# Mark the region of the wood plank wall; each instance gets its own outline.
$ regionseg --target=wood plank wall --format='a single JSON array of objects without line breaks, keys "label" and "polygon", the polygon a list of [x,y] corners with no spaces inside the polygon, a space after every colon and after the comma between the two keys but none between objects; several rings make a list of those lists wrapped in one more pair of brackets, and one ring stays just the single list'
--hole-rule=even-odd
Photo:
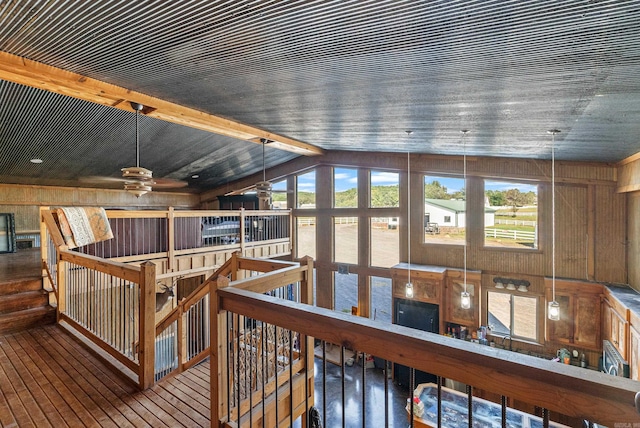
[{"label": "wood plank wall", "polygon": [[187,193],[161,192],[154,191],[138,198],[122,190],[110,189],[97,189],[45,186],[0,184],[0,212],[15,213],[16,225],[16,231],[31,230],[39,230],[39,206],[99,206],[109,208],[150,209],[148,208],[166,209],[170,206],[177,208],[192,209],[199,209],[199,195]]},{"label": "wood plank wall", "polygon": [[640,156],[638,154],[622,161],[618,166],[618,183],[617,192],[626,195],[627,208],[626,212],[627,230],[627,237],[625,243],[627,247],[627,259],[628,283],[637,290],[640,291],[640,265],[638,262],[640,259]]}]

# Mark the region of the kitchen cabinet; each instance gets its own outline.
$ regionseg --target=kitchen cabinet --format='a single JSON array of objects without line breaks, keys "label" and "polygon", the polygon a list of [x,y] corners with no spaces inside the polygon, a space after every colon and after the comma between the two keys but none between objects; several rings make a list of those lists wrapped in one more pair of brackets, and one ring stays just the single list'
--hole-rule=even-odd
[{"label": "kitchen cabinet", "polygon": [[[600,350],[602,346],[601,299],[603,289],[601,284],[577,281],[556,279],[556,287],[555,298],[560,306],[560,320],[556,321],[546,320],[547,340],[555,343],[588,349]],[[545,278],[546,297],[548,302],[553,300],[552,283],[551,278]]]},{"label": "kitchen cabinet", "polygon": [[636,327],[640,328],[640,324],[633,323],[633,315],[632,318],[632,323],[629,330],[629,358],[630,378],[634,380],[640,380],[640,331]]},{"label": "kitchen cabinet", "polygon": [[458,324],[466,326],[471,331],[476,330],[480,324],[481,280],[481,276],[480,272],[474,271],[467,271],[467,285],[466,289],[471,298],[471,307],[468,309],[462,309],[460,304],[461,294],[464,290],[464,271],[449,269],[447,273],[445,284],[445,322]]},{"label": "kitchen cabinet", "polygon": [[413,285],[413,300],[441,305],[442,301],[442,291],[447,268],[442,267],[400,263],[391,268],[393,298],[406,298],[406,285],[409,279],[410,274],[410,280]]},{"label": "kitchen cabinet", "polygon": [[629,360],[628,346],[629,326],[629,310],[617,299],[610,293],[606,290],[603,302],[603,314],[602,319],[603,339],[609,340],[618,350],[625,360]]}]

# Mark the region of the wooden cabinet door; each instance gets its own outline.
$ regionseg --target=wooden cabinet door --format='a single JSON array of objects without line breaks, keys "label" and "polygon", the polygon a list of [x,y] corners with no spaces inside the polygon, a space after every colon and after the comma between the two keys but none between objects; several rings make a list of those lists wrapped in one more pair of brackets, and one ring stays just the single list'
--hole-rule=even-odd
[{"label": "wooden cabinet door", "polygon": [[628,359],[627,350],[626,336],[627,326],[627,321],[619,314],[614,310],[612,310],[612,332],[611,334],[612,338],[612,342],[617,348],[623,357],[623,358]]},{"label": "wooden cabinet door", "polygon": [[632,326],[630,327],[629,346],[629,355],[630,375],[631,379],[636,380],[640,380],[640,333]]},{"label": "wooden cabinet door", "polygon": [[[566,344],[573,344],[574,326],[574,298],[572,294],[556,291],[556,300],[560,306],[560,320],[554,321],[547,319],[547,331],[549,340],[555,342]],[[549,292],[547,298],[550,302],[553,296]]]},{"label": "wooden cabinet door", "polygon": [[479,324],[479,294],[477,285],[467,280],[467,291],[470,295],[471,299],[471,307],[468,309],[462,309],[460,305],[461,298],[461,294],[464,290],[463,283],[451,278],[447,278],[447,295],[446,302],[447,312],[445,321],[448,322],[464,325],[474,330]]},{"label": "wooden cabinet door", "polygon": [[600,326],[601,314],[601,301],[599,295],[594,295],[586,294],[584,295],[578,295],[574,296],[574,320],[573,343],[577,346],[594,349],[601,349],[601,330]]}]

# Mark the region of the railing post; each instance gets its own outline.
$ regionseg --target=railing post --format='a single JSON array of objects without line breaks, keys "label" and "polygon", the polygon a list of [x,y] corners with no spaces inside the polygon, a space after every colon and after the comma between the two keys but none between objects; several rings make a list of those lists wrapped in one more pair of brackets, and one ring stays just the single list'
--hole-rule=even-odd
[{"label": "railing post", "polygon": [[187,355],[186,332],[184,326],[185,325],[184,321],[186,317],[184,310],[184,299],[178,303],[177,329],[178,345],[177,353],[178,361],[178,372],[182,372],[184,369],[184,364],[186,361]]},{"label": "railing post", "polygon": [[244,208],[240,208],[240,247],[241,255],[243,256],[245,255],[246,231],[245,227],[246,217],[246,213]]},{"label": "railing post", "polygon": [[[214,281],[209,281],[210,333],[210,410],[210,427],[220,427],[220,417],[225,407],[225,403],[223,399],[226,395],[224,388],[228,387],[225,382],[221,382],[221,379],[226,379],[226,371],[228,366],[224,360],[223,362],[224,354],[222,350],[223,342],[223,331],[226,331],[226,319],[220,310],[220,302],[217,291],[219,288],[223,288],[229,286],[229,278],[221,276]],[[227,420],[230,415],[226,415]]]},{"label": "railing post", "polygon": [[146,389],[153,385],[155,372],[155,264],[149,261],[140,264],[140,275],[139,284],[140,300],[139,315],[140,319],[139,326],[139,341],[140,345],[139,362],[140,366],[139,371],[139,385],[142,389]]},{"label": "railing post", "polygon": [[167,235],[168,239],[167,246],[167,254],[168,258],[167,263],[167,270],[171,272],[176,265],[175,260],[175,212],[173,207],[168,207],[167,226]]},{"label": "railing post", "polygon": [[[305,402],[313,404],[315,400],[314,381],[314,338],[307,335],[301,335],[300,346],[300,356],[306,356],[304,367],[305,366],[306,385],[305,390]],[[304,256],[300,261],[300,265],[306,267],[305,278],[300,284],[300,294],[301,303],[313,305],[313,279],[314,259],[308,256]],[[302,426],[307,428],[307,415],[310,408],[306,408],[304,417],[302,419]]]},{"label": "railing post", "polygon": [[56,255],[56,273],[57,291],[58,289],[57,298],[57,310],[56,314],[57,322],[59,323],[61,319],[61,315],[66,312],[66,285],[65,264],[66,262],[62,261],[61,253],[59,250]]}]

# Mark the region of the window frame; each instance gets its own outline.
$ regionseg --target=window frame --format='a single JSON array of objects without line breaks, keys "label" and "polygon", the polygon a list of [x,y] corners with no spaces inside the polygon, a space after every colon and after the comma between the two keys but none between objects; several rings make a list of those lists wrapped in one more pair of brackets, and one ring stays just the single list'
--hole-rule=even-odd
[{"label": "window frame", "polygon": [[[509,332],[506,336],[503,332],[498,333],[492,330],[491,335],[495,338],[504,338],[509,336],[512,341],[517,341],[531,344],[542,345],[544,342],[544,335],[545,325],[543,308],[544,300],[543,296],[531,293],[527,294],[504,289],[500,290],[490,289],[483,293],[483,307],[487,309],[482,311],[483,325],[489,325],[489,309],[490,293],[509,295],[509,305],[510,321]],[[529,337],[514,335],[514,330],[513,326],[515,314],[514,303],[514,297],[530,298],[535,300],[536,307],[535,310],[535,337]]]}]

